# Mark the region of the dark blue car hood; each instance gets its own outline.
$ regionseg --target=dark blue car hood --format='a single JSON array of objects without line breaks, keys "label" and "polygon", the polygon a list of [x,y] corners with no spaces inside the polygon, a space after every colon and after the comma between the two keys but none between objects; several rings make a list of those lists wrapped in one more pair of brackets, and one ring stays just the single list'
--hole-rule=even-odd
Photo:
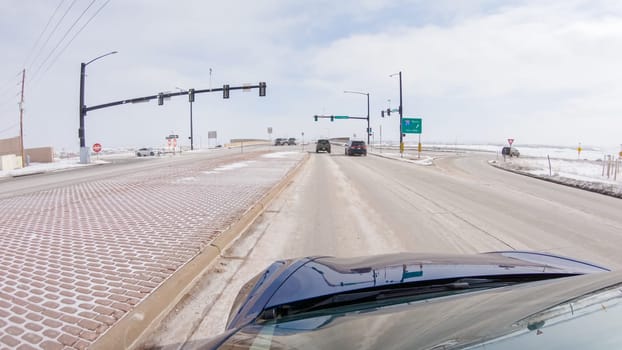
[{"label": "dark blue car hood", "polygon": [[282,305],[323,296],[335,295],[351,291],[402,284],[422,283],[428,281],[473,277],[508,275],[549,275],[553,276],[574,275],[608,271],[606,268],[590,263],[554,255],[530,252],[508,251],[484,253],[473,255],[453,255],[402,253],[355,258],[311,257],[275,262],[243,288],[231,312],[227,326],[228,330],[238,328],[250,323],[266,310]]}]

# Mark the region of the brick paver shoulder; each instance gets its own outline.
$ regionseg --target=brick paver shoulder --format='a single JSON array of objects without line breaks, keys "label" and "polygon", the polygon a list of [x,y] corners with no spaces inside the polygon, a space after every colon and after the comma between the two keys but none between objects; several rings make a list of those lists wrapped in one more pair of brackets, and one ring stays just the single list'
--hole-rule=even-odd
[{"label": "brick paver shoulder", "polygon": [[86,348],[104,334],[108,328],[143,300],[178,269],[197,254],[283,178],[302,158],[302,154],[255,154],[199,161],[182,167],[164,167],[156,172],[137,172],[123,177],[77,184],[0,200],[0,328],[0,347],[53,349]]}]

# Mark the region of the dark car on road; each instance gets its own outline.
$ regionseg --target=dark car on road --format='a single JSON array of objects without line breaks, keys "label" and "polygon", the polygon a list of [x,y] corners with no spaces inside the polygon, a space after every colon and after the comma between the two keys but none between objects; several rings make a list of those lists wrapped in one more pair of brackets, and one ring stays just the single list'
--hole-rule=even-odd
[{"label": "dark car on road", "polygon": [[502,155],[512,157],[517,157],[517,159],[520,155],[520,153],[517,148],[511,147],[503,147],[502,150]]},{"label": "dark car on road", "polygon": [[294,138],[290,138],[287,140],[287,144],[290,145],[296,145],[296,139]]},{"label": "dark car on road", "polygon": [[345,155],[351,156],[354,155],[359,155],[366,156],[367,154],[367,147],[364,141],[351,140],[346,144],[345,149]]},{"label": "dark car on road", "polygon": [[284,145],[286,141],[286,139],[281,138],[277,138],[274,140],[274,144],[275,146]]},{"label": "dark car on road", "polygon": [[622,348],[622,333],[618,331],[622,320],[622,274],[591,263],[550,254],[515,251],[505,251],[466,255],[449,255],[404,253],[354,258],[312,257],[275,262],[243,286],[232,307],[224,333],[207,341],[188,344],[183,348],[220,349],[299,349],[311,347],[315,349],[603,349]]},{"label": "dark car on road", "polygon": [[326,153],[331,153],[331,145],[329,140],[325,139],[319,139],[318,141],[317,139],[316,149],[316,153],[318,153],[321,151],[328,152]]}]

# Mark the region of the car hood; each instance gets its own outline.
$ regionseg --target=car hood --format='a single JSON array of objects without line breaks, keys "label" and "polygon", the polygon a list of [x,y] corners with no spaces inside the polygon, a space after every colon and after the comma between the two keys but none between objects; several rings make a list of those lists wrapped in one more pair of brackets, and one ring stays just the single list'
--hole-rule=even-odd
[{"label": "car hood", "polygon": [[401,253],[354,258],[310,257],[276,262],[263,272],[254,286],[247,286],[247,291],[238,297],[241,301],[233,309],[226,329],[238,328],[251,322],[265,310],[294,302],[330,295],[335,295],[357,290],[404,284],[409,284],[448,279],[506,275],[550,275],[555,277],[608,271],[608,269],[591,263],[549,254],[515,251],[504,251],[467,255]]},{"label": "car hood", "polygon": [[473,255],[450,255],[403,253],[355,258],[318,257],[312,259],[290,274],[286,281],[277,289],[265,306],[267,308],[307,299],[361,289],[408,283],[457,278],[508,275],[541,274],[581,274],[608,271],[606,268],[590,263],[553,255],[529,252],[507,251],[509,252],[495,252]]},{"label": "car hood", "polygon": [[467,348],[471,349],[592,348],[614,348],[622,342],[622,336],[617,329],[622,318],[622,291],[619,286],[622,281],[622,274],[615,272],[534,282],[455,296],[354,311],[335,311],[294,319],[249,325],[229,335],[223,345],[225,349],[232,344],[237,349],[252,348],[261,339],[262,348],[283,349],[313,348],[318,349],[452,349]]}]

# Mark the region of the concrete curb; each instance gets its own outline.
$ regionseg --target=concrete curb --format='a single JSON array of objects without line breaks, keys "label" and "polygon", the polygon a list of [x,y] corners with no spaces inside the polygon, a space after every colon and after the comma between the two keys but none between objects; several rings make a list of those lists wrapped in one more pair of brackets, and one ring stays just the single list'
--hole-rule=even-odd
[{"label": "concrete curb", "polygon": [[216,259],[220,256],[221,252],[225,249],[247,229],[265,209],[269,203],[289,185],[309,158],[309,154],[305,154],[302,160],[291,170],[286,174],[284,178],[271,189],[256,203],[243,214],[240,219],[219,235],[210,245],[206,247],[191,260],[181,267],[150,295],[111,327],[96,341],[89,348],[94,350],[123,349],[136,349],[145,342],[144,337],[154,330],[169,313],[193,287]]},{"label": "concrete curb", "polygon": [[488,164],[498,169],[513,173],[519,175],[530,177],[536,179],[553,183],[583,190],[600,194],[622,199],[622,193],[612,192],[605,189],[593,188],[586,185],[586,183],[567,183],[554,178],[545,177],[532,174],[529,173],[503,167],[488,160]]}]

